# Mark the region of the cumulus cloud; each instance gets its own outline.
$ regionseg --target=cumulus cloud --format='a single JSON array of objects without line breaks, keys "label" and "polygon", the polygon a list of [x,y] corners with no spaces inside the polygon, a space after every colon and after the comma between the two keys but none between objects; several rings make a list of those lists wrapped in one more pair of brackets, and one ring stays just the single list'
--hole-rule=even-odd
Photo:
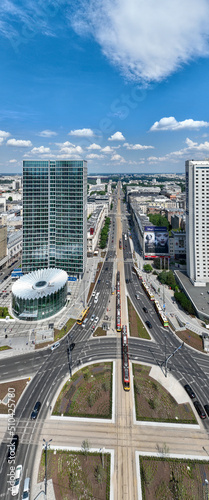
[{"label": "cumulus cloud", "polygon": [[95,143],[92,144],[86,148],[89,150],[101,150],[101,146]]},{"label": "cumulus cloud", "polygon": [[16,159],[13,159],[9,160],[9,163],[16,163],[18,161]]},{"label": "cumulus cloud", "polygon": [[85,157],[88,159],[96,159],[104,157],[102,156],[104,155],[100,155],[91,153],[92,154],[89,154]]},{"label": "cumulus cloud", "polygon": [[157,2],[153,0],[142,1],[133,0],[102,0],[98,3],[94,0],[78,0],[72,4],[68,17],[76,32],[83,35],[91,34],[100,46],[102,51],[112,64],[116,65],[126,78],[137,80],[152,81],[159,81],[171,74],[184,64],[197,57],[208,55],[209,51],[208,43],[209,27],[209,4],[207,0],[192,1],[188,0],[161,0]]},{"label": "cumulus cloud", "polygon": [[192,119],[187,119],[183,121],[178,122],[175,118],[171,116],[172,117],[165,117],[154,123],[150,129],[150,131],[169,130],[191,129],[197,129],[203,127],[207,127],[209,126],[209,122],[201,121],[196,121]]},{"label": "cumulus cloud", "polygon": [[53,136],[56,136],[57,134],[56,132],[49,130],[45,130],[41,131],[38,135],[42,137],[49,138]]},{"label": "cumulus cloud", "polygon": [[111,161],[116,161],[122,163],[126,162],[125,161],[125,160],[122,156],[118,154],[114,154],[111,158]]},{"label": "cumulus cloud", "polygon": [[107,154],[112,153],[114,152],[114,149],[109,146],[107,146],[103,148],[102,149],[101,151],[105,153],[109,153]]},{"label": "cumulus cloud", "polygon": [[0,139],[0,145],[2,145],[4,140],[1,136]]},{"label": "cumulus cloud", "polygon": [[110,135],[112,136],[107,139],[110,141],[124,141],[125,139],[125,138],[121,132],[119,131],[118,131],[112,135]]},{"label": "cumulus cloud", "polygon": [[82,154],[83,152],[83,150],[81,146],[75,146],[71,147],[62,147],[60,150],[61,153],[69,154],[70,155],[75,153],[76,154]]},{"label": "cumulus cloud", "polygon": [[52,152],[50,150],[50,148],[42,146],[38,147],[34,147],[30,152],[32,154],[36,154],[39,153],[37,154],[41,153],[40,154],[48,153]]},{"label": "cumulus cloud", "polygon": [[68,135],[82,137],[92,137],[94,136],[94,132],[91,129],[87,128],[82,128],[84,129],[71,130]]},{"label": "cumulus cloud", "polygon": [[31,147],[32,145],[31,141],[29,140],[17,140],[13,138],[14,139],[9,139],[6,144],[8,145],[6,146],[21,147]]},{"label": "cumulus cloud", "polygon": [[0,138],[4,139],[8,138],[11,134],[8,132],[1,130],[0,131]]},{"label": "cumulus cloud", "polygon": [[124,145],[123,146],[127,148],[129,150],[139,150],[154,149],[154,147],[150,145],[149,146],[138,144],[134,144],[124,143]]}]

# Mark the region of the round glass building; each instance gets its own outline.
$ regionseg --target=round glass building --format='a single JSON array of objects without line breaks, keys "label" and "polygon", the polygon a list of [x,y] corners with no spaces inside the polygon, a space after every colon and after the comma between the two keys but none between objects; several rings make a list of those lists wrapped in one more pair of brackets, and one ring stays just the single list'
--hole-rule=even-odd
[{"label": "round glass building", "polygon": [[12,288],[12,310],[14,315],[21,320],[29,321],[42,320],[54,315],[58,312],[65,306],[67,299],[68,277],[67,273],[62,270],[54,268],[48,268],[34,271],[19,278],[14,284]]}]

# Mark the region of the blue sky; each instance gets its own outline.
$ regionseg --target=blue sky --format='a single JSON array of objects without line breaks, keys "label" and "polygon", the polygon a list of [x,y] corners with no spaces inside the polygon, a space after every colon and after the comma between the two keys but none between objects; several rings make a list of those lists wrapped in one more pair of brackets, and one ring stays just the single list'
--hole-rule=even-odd
[{"label": "blue sky", "polygon": [[184,172],[184,160],[194,158],[199,159],[209,157],[209,122],[208,99],[209,63],[209,0],[159,0],[128,0],[74,0],[2,0],[0,7],[0,172],[21,172],[22,160],[28,158],[52,158],[87,159],[89,173],[137,172]]}]

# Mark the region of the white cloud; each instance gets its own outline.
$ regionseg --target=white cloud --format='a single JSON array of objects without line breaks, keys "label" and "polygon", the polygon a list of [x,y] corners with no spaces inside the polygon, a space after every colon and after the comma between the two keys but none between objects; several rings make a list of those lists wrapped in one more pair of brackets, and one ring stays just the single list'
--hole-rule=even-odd
[{"label": "white cloud", "polygon": [[139,150],[154,149],[154,147],[150,145],[149,146],[138,144],[134,144],[124,143],[124,145],[123,146],[127,148],[129,150]]},{"label": "white cloud", "polygon": [[118,131],[112,135],[110,135],[112,136],[107,139],[110,141],[124,141],[125,139],[125,138],[121,132],[119,131]]},{"label": "white cloud", "polygon": [[13,138],[14,139],[9,139],[6,144],[8,145],[6,146],[21,147],[31,147],[32,145],[31,141],[29,140],[17,140]]},{"label": "white cloud", "polygon": [[75,147],[75,144],[72,143],[68,141],[63,142],[65,143],[54,143],[61,148],[64,147],[72,147],[70,146]]},{"label": "white cloud", "polygon": [[16,163],[18,161],[16,159],[13,159],[9,160],[9,163]]},{"label": "white cloud", "polygon": [[178,122],[175,118],[171,116],[172,117],[165,117],[161,119],[158,121],[156,121],[150,129],[150,131],[169,130],[191,129],[195,129],[203,127],[207,127],[209,126],[209,122],[201,121],[196,121],[192,119],[187,119],[183,121]]},{"label": "white cloud", "polygon": [[89,150],[101,150],[101,146],[95,143],[92,144],[86,148]]},{"label": "white cloud", "polygon": [[36,153],[40,154],[38,153],[42,154],[49,153],[51,152],[50,148],[42,146],[38,147],[34,147],[30,152],[32,154],[38,154]]},{"label": "white cloud", "polygon": [[0,145],[2,145],[4,141],[4,140],[1,136],[0,138]]},{"label": "white cloud", "polygon": [[8,138],[11,134],[8,132],[1,130],[0,131],[0,138],[4,138],[2,139]]},{"label": "white cloud", "polygon": [[49,130],[44,130],[42,131],[38,134],[39,136],[49,138],[53,136],[56,136],[57,134],[56,132]]},{"label": "white cloud", "polygon": [[126,162],[125,161],[125,160],[122,156],[118,154],[114,154],[111,158],[111,161],[116,161],[122,163]]},{"label": "white cloud", "polygon": [[104,155],[100,155],[91,153],[92,154],[89,154],[85,157],[88,159],[96,159],[104,157],[102,156]]},{"label": "white cloud", "polygon": [[71,147],[67,146],[69,147],[61,147],[60,152],[63,153],[68,154],[70,155],[75,153],[75,154],[79,153],[77,154],[82,154],[83,152],[83,150],[81,146],[75,146]]},{"label": "white cloud", "polygon": [[187,137],[186,141],[185,141],[188,147],[188,149],[191,149],[201,151],[209,151],[209,142],[207,141],[206,141],[203,143],[197,144],[199,143],[194,142],[188,138]]},{"label": "white cloud", "polygon": [[134,0],[101,0],[97,2],[93,0],[80,0],[72,5],[73,13],[69,12],[69,19],[77,33],[81,35],[91,34],[96,39],[106,57],[119,68],[126,78],[147,81],[153,80],[158,81],[168,76],[184,64],[198,57],[208,55],[209,15],[209,0],[200,0],[196,1],[186,0],[163,0],[151,0],[144,1]]},{"label": "white cloud", "polygon": [[103,148],[102,149],[101,151],[105,153],[109,153],[107,154],[112,153],[114,152],[114,149],[109,146],[107,146]]},{"label": "white cloud", "polygon": [[71,130],[68,135],[74,136],[85,137],[92,137],[94,136],[94,132],[91,129],[87,128],[82,128],[84,129]]}]

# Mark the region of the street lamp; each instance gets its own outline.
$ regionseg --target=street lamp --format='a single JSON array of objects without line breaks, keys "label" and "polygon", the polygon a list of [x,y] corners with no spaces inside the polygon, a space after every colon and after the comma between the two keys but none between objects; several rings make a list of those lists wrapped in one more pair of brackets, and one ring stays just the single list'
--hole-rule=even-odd
[{"label": "street lamp", "polygon": [[47,451],[49,444],[52,440],[51,438],[49,441],[46,441],[43,437],[43,441],[45,444],[44,443],[45,457],[45,496],[47,499]]}]

